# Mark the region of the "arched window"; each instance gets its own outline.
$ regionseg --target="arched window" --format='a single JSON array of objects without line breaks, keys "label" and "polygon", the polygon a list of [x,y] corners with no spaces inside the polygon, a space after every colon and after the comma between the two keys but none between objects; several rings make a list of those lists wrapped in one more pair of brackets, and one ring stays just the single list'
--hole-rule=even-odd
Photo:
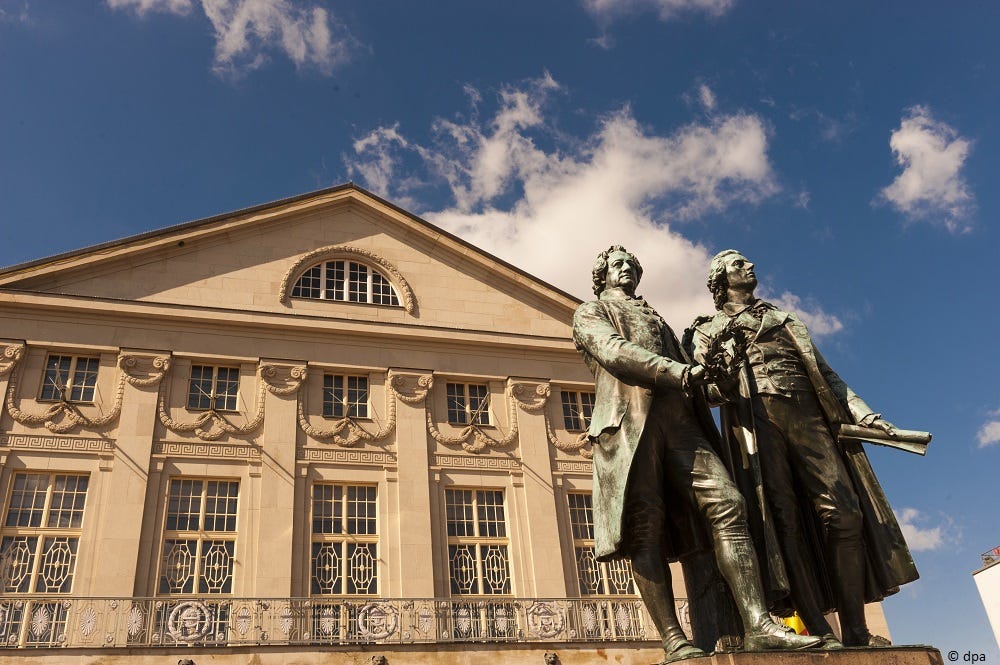
[{"label": "arched window", "polygon": [[328,260],[314,265],[303,272],[292,287],[291,297],[365,303],[394,306],[400,306],[399,298],[395,289],[389,280],[379,271],[366,264],[346,259]]}]

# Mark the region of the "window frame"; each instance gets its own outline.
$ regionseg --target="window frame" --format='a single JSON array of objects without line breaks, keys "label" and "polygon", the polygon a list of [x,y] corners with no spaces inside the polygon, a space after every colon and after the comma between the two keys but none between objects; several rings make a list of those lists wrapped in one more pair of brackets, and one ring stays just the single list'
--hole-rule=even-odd
[{"label": "window frame", "polygon": [[[310,485],[310,507],[309,546],[306,550],[308,577],[308,595],[313,598],[367,598],[380,597],[383,581],[379,575],[380,553],[380,532],[382,524],[379,514],[379,489],[377,483],[331,481],[316,480]],[[338,580],[329,584],[333,589],[339,585],[339,591],[322,592],[322,583],[316,577],[318,547],[332,544],[339,547]],[[317,519],[327,519],[326,515],[317,515],[317,492],[318,488],[330,488],[332,497],[331,501],[340,503],[340,532],[317,531]],[[354,593],[348,591],[352,576],[351,559],[361,546],[368,548],[372,569],[367,592],[359,591],[356,580]],[[351,489],[371,491],[371,496],[360,498],[359,502],[369,505],[373,513],[362,517],[354,516],[354,520],[374,521],[373,532],[361,533],[356,529],[352,534],[350,527],[350,508],[351,502],[350,493]],[[331,503],[330,521],[338,519],[336,503]],[[342,491],[339,500],[336,492],[338,488]],[[352,544],[356,549],[351,552]]]},{"label": "window frame", "polygon": [[[560,400],[564,428],[569,432],[583,432],[589,429],[597,396],[594,391],[580,390],[565,390],[560,391]],[[589,396],[589,405],[584,396]]]},{"label": "window frame", "polygon": [[[239,395],[241,376],[240,366],[192,363],[189,370],[186,409],[190,411],[213,411],[221,413],[239,413]],[[205,382],[204,376],[196,380],[195,375],[195,369],[211,370],[211,391],[206,395],[203,390],[199,388],[201,395],[197,394],[194,389],[196,381]],[[218,393],[220,369],[230,373],[235,372],[235,379],[230,375],[225,380],[226,385],[234,388],[232,393]],[[192,405],[192,397],[208,399],[209,406]],[[225,400],[221,408],[216,406],[218,399],[227,400],[232,397],[233,405],[231,409]]]},{"label": "window frame", "polygon": [[[91,473],[75,471],[40,471],[26,469],[15,471],[10,478],[4,505],[3,521],[0,525],[0,550],[7,552],[3,548],[3,540],[12,538],[11,546],[18,539],[35,540],[30,546],[29,570],[22,573],[22,580],[13,591],[5,589],[6,580],[0,578],[0,596],[7,594],[71,594],[76,577],[76,566],[79,560],[80,546],[85,520],[87,499]],[[31,476],[44,478],[44,495],[40,508],[29,504],[27,514],[30,523],[8,525],[12,512],[12,503],[18,478]],[[50,564],[43,561],[49,555],[48,542],[56,544],[60,541],[67,546],[69,562],[64,549],[62,560],[49,563],[66,570],[61,585],[68,588],[54,590],[37,588],[46,581],[43,567]],[[82,497],[82,503],[77,507],[74,502],[68,506],[70,525],[49,525],[55,513],[61,520],[68,507],[63,501],[54,511],[53,497],[56,493],[56,485],[59,478],[73,478],[77,481],[74,489],[62,488],[63,495]],[[32,515],[37,509],[38,523],[31,525]],[[0,569],[15,564],[3,560]],[[86,484],[81,493],[78,487],[81,481]],[[22,503],[18,512],[22,515],[26,504]],[[39,496],[36,487],[31,498]],[[73,524],[75,513],[78,513],[78,522]]]},{"label": "window frame", "polygon": [[[581,598],[619,597],[636,597],[638,593],[629,561],[622,559],[610,562],[596,562],[593,514],[593,495],[591,491],[573,489],[565,492],[572,559],[578,593]],[[594,567],[590,573],[596,577],[597,591],[593,590],[595,584],[586,589],[584,577],[585,571],[581,569],[581,559],[586,556],[591,560]],[[623,592],[615,588],[619,586],[612,581],[614,576],[625,576],[629,579],[625,584],[632,590]],[[585,505],[574,505],[574,496],[585,499]],[[589,513],[590,519],[581,521],[576,518],[582,513],[585,517]]]},{"label": "window frame", "polygon": [[[473,598],[506,598],[514,595],[512,551],[506,489],[493,487],[466,487],[456,486],[444,488],[443,504],[445,511],[443,523],[446,535],[448,588],[450,597],[458,599]],[[475,591],[464,593],[460,590],[462,583],[455,578],[456,557],[460,548],[471,548],[475,577],[471,586]],[[504,572],[506,579],[500,591],[485,591],[488,583],[491,589],[497,587],[486,579],[489,573],[486,567],[486,559],[493,553],[487,548],[495,548],[503,552]],[[499,507],[502,512],[501,520],[489,519],[489,510],[485,519],[480,512],[481,508]],[[467,504],[452,501],[451,493],[470,493],[471,502]],[[458,529],[452,529],[454,523],[457,527],[459,522],[472,523],[473,533],[457,533]],[[453,520],[451,507],[468,507],[463,512],[466,519]],[[483,522],[497,526],[497,535],[482,534]],[[482,501],[487,493],[500,497],[500,503],[490,504]]]},{"label": "window frame", "polygon": [[[234,595],[236,578],[235,573],[238,560],[238,546],[241,479],[235,478],[178,475],[170,477],[167,484],[162,515],[163,519],[156,566],[155,595],[159,597],[228,596]],[[174,482],[200,483],[198,519],[198,528],[170,529],[172,489]],[[181,543],[196,541],[194,553],[188,552],[192,557],[189,576],[191,591],[173,591],[169,589],[170,581],[166,578],[167,558],[167,542]],[[230,543],[228,554],[228,582],[221,586],[228,585],[229,590],[213,590],[207,583],[204,591],[202,585],[205,569],[206,543],[211,543],[210,549],[221,543]],[[217,508],[219,501],[235,500],[235,510],[231,513],[212,512],[214,522],[221,514],[225,520],[232,519],[232,528],[209,530],[205,528],[208,509],[208,492],[210,483],[225,483],[235,486],[235,494],[215,494]],[[189,507],[193,496],[178,493],[179,502],[186,500]],[[183,513],[178,510],[178,520],[183,515],[191,516],[191,512]]]},{"label": "window frame", "polygon": [[[326,259],[320,262],[312,264],[301,270],[289,289],[289,297],[297,299],[403,308],[399,290],[388,276],[374,265],[348,257]],[[299,285],[309,272],[318,269],[318,275],[310,275],[309,280],[316,280],[315,285]],[[363,281],[351,277],[359,273],[358,268],[363,268],[365,272]],[[318,291],[318,296],[302,295],[306,292]],[[353,299],[355,292],[364,298]],[[340,277],[335,277],[331,280],[331,274],[336,275],[338,270]],[[354,288],[359,284],[363,287],[363,291]]]},{"label": "window frame", "polygon": [[[332,372],[324,372],[323,377],[322,398],[322,417],[330,419],[339,419],[348,418],[366,420],[371,420],[371,384],[369,375]],[[365,401],[356,403],[349,401],[351,391],[350,384],[352,378],[364,383]],[[336,394],[337,390],[336,379],[341,379],[341,400],[337,399]],[[338,405],[341,409],[341,415],[336,415]],[[351,413],[353,407],[357,407],[358,413]],[[362,406],[364,413],[360,413]],[[358,387],[356,390],[361,391]]]},{"label": "window frame", "polygon": [[[470,383],[447,381],[445,388],[445,395],[447,415],[447,421],[450,425],[460,427],[474,426],[481,427],[494,427],[491,411],[491,391],[488,383]],[[481,389],[484,394],[475,396],[480,405],[472,409],[471,388]],[[455,417],[460,414],[462,419]],[[454,400],[456,406],[452,406]],[[460,399],[461,405],[457,404]]]},{"label": "window frame", "polygon": [[[38,393],[37,402],[61,402],[75,404],[95,404],[97,396],[97,383],[100,373],[100,356],[81,355],[49,352],[46,357]],[[60,389],[58,385],[52,383],[53,389],[59,396],[46,396],[46,390],[49,386],[48,378],[50,370],[50,361],[55,358],[63,359],[70,358],[70,364],[66,371],[66,381],[64,386]],[[77,387],[76,381],[80,373],[84,378],[84,385],[80,388],[81,396],[78,400],[72,397],[74,391]],[[80,361],[88,361],[88,368],[81,371],[79,367]],[[85,393],[90,390],[90,399],[84,399]],[[94,362],[95,366],[91,372],[89,362]],[[93,377],[88,386],[87,379]],[[60,373],[61,369],[51,368]]]}]

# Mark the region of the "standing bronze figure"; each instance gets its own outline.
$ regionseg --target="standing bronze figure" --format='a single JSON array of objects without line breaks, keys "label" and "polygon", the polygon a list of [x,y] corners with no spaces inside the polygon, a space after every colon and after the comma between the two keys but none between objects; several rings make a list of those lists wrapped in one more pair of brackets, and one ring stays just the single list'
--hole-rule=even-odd
[{"label": "standing bronze figure", "polygon": [[[723,432],[730,446],[722,453],[749,502],[751,524],[773,608],[778,611],[789,590],[791,602],[811,634],[823,636],[825,649],[846,646],[888,646],[888,639],[869,633],[863,603],[878,601],[918,575],[895,518],[859,441],[836,442],[841,425],[861,425],[889,440],[904,435],[874,411],[828,366],[797,317],[753,296],[757,283],[753,264],[739,252],[726,249],[712,260],[708,282],[718,313],[697,319],[691,331],[694,357],[712,368],[739,367],[740,384],[720,382]],[[843,644],[836,639],[823,613],[839,611]]]},{"label": "standing bronze figure", "polygon": [[594,290],[600,299],[580,305],[574,316],[574,341],[595,377],[596,401],[588,434],[594,443],[594,489],[596,553],[601,561],[629,557],[638,589],[661,635],[666,662],[703,655],[682,633],[675,610],[668,562],[699,550],[714,549],[719,567],[735,599],[745,630],[744,647],[748,650],[808,648],[820,644],[819,638],[803,636],[773,622],[765,604],[756,558],[745,520],[745,503],[715,451],[721,442],[699,384],[705,383],[705,368],[688,363],[670,327],[635,291],[643,271],[637,259],[619,245],[600,253],[593,269]]}]

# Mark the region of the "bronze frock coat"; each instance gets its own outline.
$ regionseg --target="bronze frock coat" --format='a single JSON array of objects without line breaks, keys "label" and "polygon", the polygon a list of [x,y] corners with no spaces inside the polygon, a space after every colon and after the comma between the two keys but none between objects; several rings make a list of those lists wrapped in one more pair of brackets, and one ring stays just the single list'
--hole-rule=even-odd
[{"label": "bronze frock coat", "polygon": [[[620,559],[629,534],[623,533],[623,510],[630,471],[633,465],[642,462],[634,457],[657,391],[672,390],[680,391],[688,362],[672,330],[659,315],[640,298],[617,298],[605,291],[599,300],[585,303],[578,308],[574,317],[574,340],[595,378],[596,399],[588,434],[594,445],[594,482],[593,493],[596,554],[600,560]],[[668,509],[666,556],[672,561],[694,551],[711,549],[711,540],[706,523],[692,506],[689,498],[665,486]],[[690,417],[696,418],[709,444],[717,451],[721,442],[702,390],[692,390]]]}]

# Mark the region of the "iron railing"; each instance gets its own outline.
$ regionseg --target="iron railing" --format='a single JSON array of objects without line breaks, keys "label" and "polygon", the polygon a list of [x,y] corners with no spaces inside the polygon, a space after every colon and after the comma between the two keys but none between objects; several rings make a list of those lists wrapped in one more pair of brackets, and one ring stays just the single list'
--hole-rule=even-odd
[{"label": "iron railing", "polygon": [[[489,642],[585,642],[658,640],[657,633],[640,599],[522,599],[504,598],[394,599],[350,600],[314,598],[108,598],[52,596],[0,596],[0,648],[93,648],[270,645],[328,645]],[[678,599],[678,614],[687,629],[687,602]]]}]

